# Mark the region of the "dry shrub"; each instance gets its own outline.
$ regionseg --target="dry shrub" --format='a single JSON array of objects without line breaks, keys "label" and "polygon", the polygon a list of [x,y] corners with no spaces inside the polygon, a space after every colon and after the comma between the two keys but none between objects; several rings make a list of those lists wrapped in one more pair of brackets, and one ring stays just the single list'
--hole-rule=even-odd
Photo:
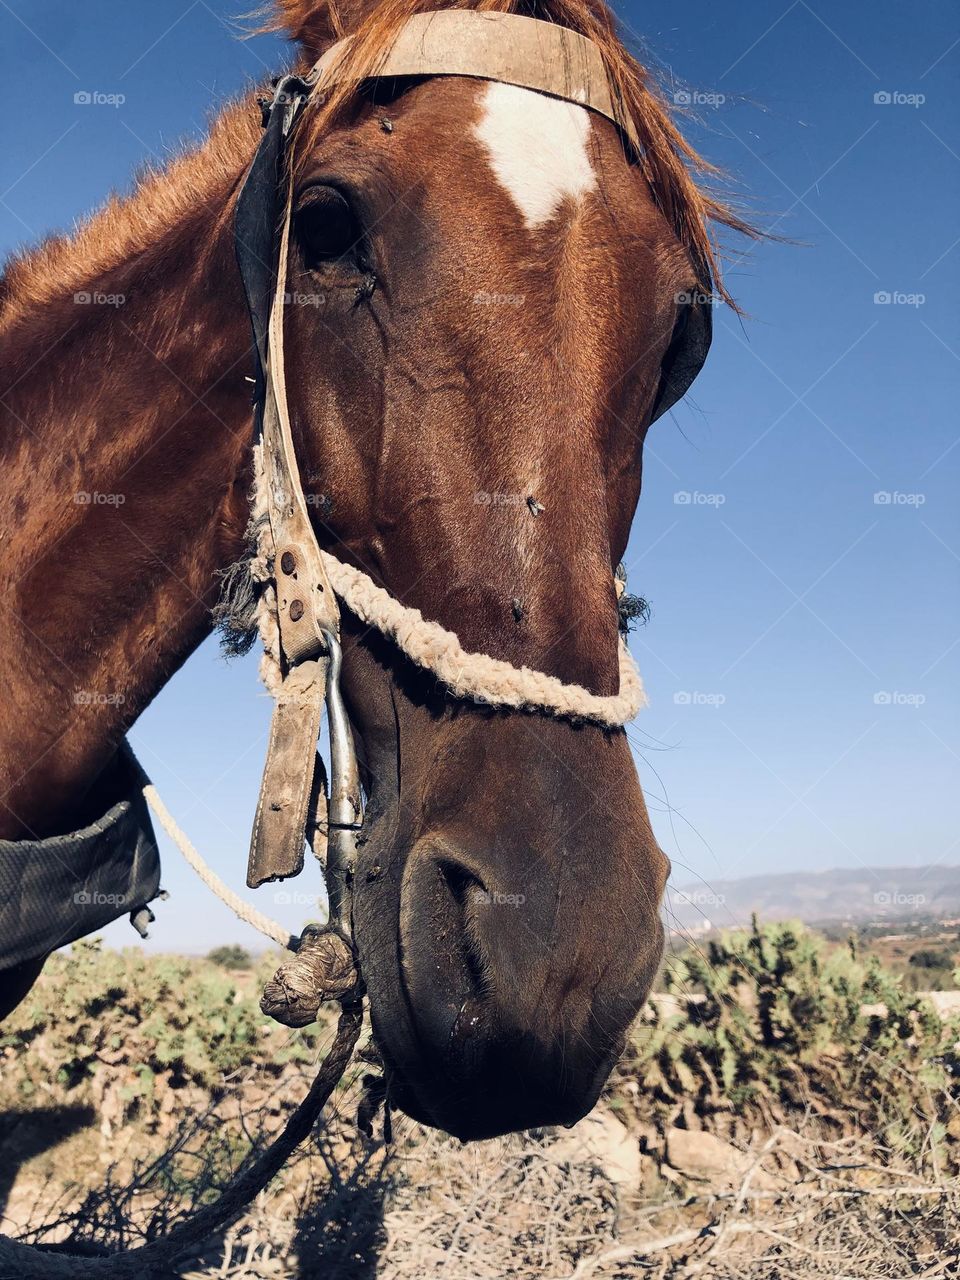
[{"label": "dry shrub", "polygon": [[[725,936],[672,966],[673,1007],[655,1006],[612,1079],[602,1105],[626,1124],[643,1153],[641,1187],[616,1186],[602,1154],[571,1163],[554,1131],[465,1146],[397,1117],[393,1145],[360,1139],[355,1123],[365,1067],[351,1068],[310,1143],[235,1225],[177,1271],[189,1279],[469,1280],[656,1276],[668,1280],[798,1280],[960,1275],[954,1033],[880,968],[851,954],[829,957],[814,936],[790,924]],[[249,1152],[264,1146],[303,1095],[331,1028],[318,1026],[307,1037],[265,1026],[256,1008],[257,983],[200,961],[107,953],[81,946],[58,958],[1,1041],[6,1164],[7,1228],[32,1240],[113,1249],[150,1239],[217,1194]],[[740,1151],[734,1184],[721,1187],[666,1163],[667,1133],[675,1125],[720,1137]],[[139,1087],[148,1068],[152,1087]]]}]

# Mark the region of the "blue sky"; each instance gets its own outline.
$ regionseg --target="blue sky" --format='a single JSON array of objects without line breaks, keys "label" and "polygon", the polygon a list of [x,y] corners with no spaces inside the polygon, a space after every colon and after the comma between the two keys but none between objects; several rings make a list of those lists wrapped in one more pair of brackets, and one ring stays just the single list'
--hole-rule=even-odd
[{"label": "blue sky", "polygon": [[[645,462],[645,486],[628,553],[631,586],[651,599],[653,620],[633,641],[652,701],[630,733],[658,835],[674,862],[675,885],[765,871],[960,862],[954,802],[958,773],[958,428],[960,155],[955,150],[960,23],[948,0],[827,4],[645,0],[617,8],[680,103],[693,101],[688,136],[732,175],[759,222],[800,243],[731,247],[728,284],[749,314],[743,322],[721,308],[711,357],[691,396],[651,431]],[[186,137],[199,136],[223,99],[280,65],[285,51],[273,38],[237,41],[236,6],[223,0],[156,0],[150,6],[56,0],[0,0],[5,79],[30,87],[0,158],[0,249],[4,253],[70,223]],[[221,874],[240,888],[269,711],[250,660],[226,665],[210,641],[141,718],[131,737],[168,804]],[[254,941],[186,871],[165,843],[168,890],[150,946],[201,950],[226,939]],[[261,891],[257,903],[292,926],[308,911],[273,895],[313,892],[307,882]],[[74,103],[83,92],[124,97],[119,105]],[[135,937],[122,922],[106,935],[119,945]]]}]

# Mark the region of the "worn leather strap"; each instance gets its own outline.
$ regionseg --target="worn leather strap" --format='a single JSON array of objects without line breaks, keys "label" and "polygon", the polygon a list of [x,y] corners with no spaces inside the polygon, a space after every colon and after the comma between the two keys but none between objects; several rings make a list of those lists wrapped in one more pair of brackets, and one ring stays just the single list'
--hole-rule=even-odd
[{"label": "worn leather strap", "polygon": [[271,313],[269,335],[268,400],[262,443],[265,476],[269,497],[269,516],[275,551],[274,577],[276,585],[281,648],[284,659],[289,666],[325,651],[323,630],[339,635],[339,609],[325,570],[306,505],[292,436],[285,381],[284,324],[293,181],[293,150],[288,155],[288,182],[281,232],[276,286]]},{"label": "worn leather strap", "polygon": [[288,674],[277,696],[273,712],[265,766],[252,833],[247,873],[247,886],[255,888],[266,882],[299,874],[303,867],[307,823],[310,815],[313,768],[326,691],[326,659],[305,660]]},{"label": "worn leather strap", "polygon": [[[339,633],[339,611],[309,518],[294,449],[286,395],[283,335],[292,192],[292,156],[288,156],[288,178],[275,289],[269,324],[266,402],[263,420],[262,449],[270,526],[275,549],[274,576],[284,679],[276,700],[248,858],[247,883],[251,888],[302,871],[318,738],[327,690],[328,658],[322,632]],[[325,835],[321,829],[310,834],[315,852],[323,855]]]},{"label": "worn leather strap", "polygon": [[[415,76],[466,76],[492,80],[545,93],[587,107],[615,123],[639,152],[637,136],[626,114],[620,111],[598,47],[585,36],[557,24],[510,13],[452,9],[415,14],[407,20],[387,53],[368,78]],[[315,65],[308,79],[316,84],[315,93],[341,78],[352,41],[351,37],[332,45]]]}]

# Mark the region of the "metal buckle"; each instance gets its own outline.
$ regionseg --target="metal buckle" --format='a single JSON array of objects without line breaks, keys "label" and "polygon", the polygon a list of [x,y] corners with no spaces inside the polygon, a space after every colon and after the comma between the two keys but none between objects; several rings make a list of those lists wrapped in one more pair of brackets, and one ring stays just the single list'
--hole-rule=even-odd
[{"label": "metal buckle", "polygon": [[292,74],[278,78],[274,83],[274,93],[271,101],[264,98],[259,99],[262,116],[262,127],[266,128],[275,109],[281,108],[284,113],[281,132],[284,138],[288,137],[293,125],[312,94],[313,86],[310,82],[297,75]]}]

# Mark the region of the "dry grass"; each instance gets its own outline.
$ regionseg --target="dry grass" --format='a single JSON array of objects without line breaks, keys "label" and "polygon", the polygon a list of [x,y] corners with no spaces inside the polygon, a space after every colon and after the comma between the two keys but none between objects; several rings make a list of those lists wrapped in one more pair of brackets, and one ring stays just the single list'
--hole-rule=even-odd
[{"label": "dry grass", "polygon": [[[600,1157],[571,1164],[563,1155],[563,1133],[518,1136],[466,1147],[401,1119],[393,1145],[358,1139],[351,1123],[360,1083],[344,1093],[316,1139],[228,1233],[173,1273],[187,1280],[428,1280],[588,1280],[648,1276],[663,1280],[779,1280],[871,1280],[960,1275],[960,1180],[922,1177],[893,1156],[878,1160],[876,1150],[859,1138],[827,1143],[783,1126],[753,1145],[753,1160],[734,1186],[724,1192],[682,1178],[652,1158],[643,1161],[641,1187],[616,1186]],[[21,1211],[28,1209],[33,1238],[83,1240],[90,1246],[133,1241],[177,1219],[210,1194],[229,1172],[224,1161],[211,1157],[210,1138],[222,1125],[222,1111],[183,1125],[172,1143],[136,1174],[132,1191],[116,1176],[99,1192],[77,1198],[54,1178],[14,1197]],[[287,1082],[286,1097],[239,1113],[255,1145],[266,1139],[298,1092]]]},{"label": "dry grass", "polygon": [[382,1277],[386,1280],[472,1280],[553,1277],[575,1280],[645,1276],[681,1280],[699,1276],[751,1280],[811,1280],[815,1277],[856,1280],[960,1275],[960,1184],[924,1185],[888,1170],[868,1186],[859,1178],[822,1171],[778,1192],[751,1192],[746,1185],[724,1197],[671,1195],[645,1204],[620,1197],[598,1167],[570,1168],[551,1159],[550,1141],[524,1140],[485,1145],[466,1160],[442,1141],[432,1138],[327,1196],[325,1181],[307,1181],[297,1219],[284,1218],[263,1203],[240,1225],[217,1258],[187,1272],[184,1280],[270,1280],[275,1277]]},{"label": "dry grass", "polygon": [[[863,991],[851,987],[851,1015],[820,1012],[826,1041],[780,1054],[755,1035],[753,989],[705,1021],[705,1001],[676,1001],[674,1013],[653,1012],[611,1079],[591,1147],[575,1152],[565,1131],[546,1131],[465,1147],[396,1115],[393,1142],[363,1138],[355,1124],[367,1067],[351,1066],[312,1139],[238,1222],[171,1273],[189,1280],[621,1280],[647,1276],[662,1280],[902,1280],[906,1277],[960,1277],[960,1178],[956,1037],[885,989],[896,1018],[866,1023],[859,1012]],[[19,1034],[0,1046],[0,1229],[33,1242],[98,1252],[130,1247],[161,1233],[219,1193],[249,1154],[267,1144],[302,1097],[333,1028],[319,1027],[312,1039],[259,1030],[244,1011],[253,995],[240,992],[225,1002],[234,1036],[202,1043],[186,1037],[207,987],[191,995],[173,981],[152,1041],[140,972],[113,974],[114,958],[79,960],[67,987],[81,1012],[59,1022],[42,1000]],[[123,998],[126,1022],[99,1023],[80,993],[84,981],[99,1001],[105,964]],[[696,1149],[720,1152],[722,1169],[685,1164],[678,1134]],[[635,1165],[626,1177],[607,1139],[619,1124],[620,1149]],[[150,1093],[135,1093],[147,1054],[155,1069]],[[725,1058],[733,1063],[737,1091],[720,1087]],[[811,1006],[801,986],[797,1018],[809,1024]],[[833,992],[820,965],[810,990]],[[65,985],[59,981],[47,993],[60,1008]]]}]

